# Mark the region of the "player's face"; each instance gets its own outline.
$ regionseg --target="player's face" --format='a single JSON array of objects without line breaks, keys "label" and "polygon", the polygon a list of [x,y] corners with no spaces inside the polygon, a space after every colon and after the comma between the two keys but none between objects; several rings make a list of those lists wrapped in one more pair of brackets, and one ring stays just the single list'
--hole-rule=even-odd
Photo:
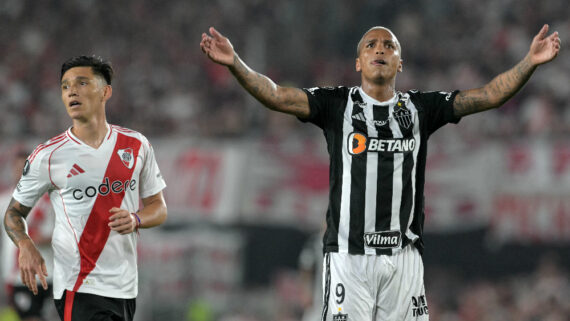
[{"label": "player's face", "polygon": [[104,115],[104,107],[105,103],[111,96],[112,91],[111,86],[106,84],[103,78],[94,74],[91,67],[73,67],[65,72],[62,78],[61,86],[62,100],[70,117],[75,120],[87,121],[98,115]]},{"label": "player's face", "polygon": [[356,71],[361,72],[364,78],[372,80],[381,80],[383,81],[395,79],[397,72],[402,72],[402,61],[400,55],[399,45],[396,38],[389,30],[383,29],[373,29],[364,35],[360,47],[360,54],[356,61]]}]

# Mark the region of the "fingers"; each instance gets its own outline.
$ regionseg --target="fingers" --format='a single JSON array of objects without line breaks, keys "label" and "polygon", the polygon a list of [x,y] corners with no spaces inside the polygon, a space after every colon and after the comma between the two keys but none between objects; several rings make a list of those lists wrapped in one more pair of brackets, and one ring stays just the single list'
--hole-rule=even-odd
[{"label": "fingers", "polygon": [[210,27],[209,30],[210,34],[214,37],[212,38],[220,39],[218,38],[223,38],[223,35],[217,31],[214,27]]},{"label": "fingers", "polygon": [[44,271],[40,272],[38,269],[38,267],[33,267],[29,269],[21,269],[20,274],[21,272],[21,279],[23,284],[31,291],[36,295],[38,294],[38,291],[36,275],[37,274],[39,278],[43,288],[47,290],[47,279],[46,281],[47,272],[45,267],[45,263],[42,262],[42,265],[39,269]]},{"label": "fingers", "polygon": [[540,31],[539,32],[536,37],[539,39],[544,39],[549,29],[549,28],[548,24],[544,24]]},{"label": "fingers", "polygon": [[42,273],[39,274],[40,280],[41,285],[44,290],[47,290],[48,288],[46,277],[48,275],[47,270],[45,263],[42,263],[41,270]]},{"label": "fingers", "polygon": [[128,234],[134,231],[136,227],[136,223],[132,215],[128,211],[114,207],[108,212],[115,213],[109,217],[109,221],[108,225],[112,230],[117,232],[121,234]]}]

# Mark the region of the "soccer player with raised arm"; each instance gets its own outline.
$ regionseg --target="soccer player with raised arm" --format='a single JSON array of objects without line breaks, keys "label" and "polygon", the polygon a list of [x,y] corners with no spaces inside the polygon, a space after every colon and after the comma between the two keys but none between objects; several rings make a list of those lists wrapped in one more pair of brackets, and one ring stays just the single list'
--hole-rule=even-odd
[{"label": "soccer player with raised arm", "polygon": [[[106,123],[105,105],[112,95],[113,70],[110,63],[98,57],[78,56],[65,61],[61,70],[61,98],[73,124],[68,130],[40,145],[29,156],[4,218],[5,230],[19,250],[20,275],[23,282],[34,293],[38,292],[37,278],[46,289],[46,268],[44,260],[26,230],[26,217],[39,198],[47,192],[55,213],[55,225],[52,237],[54,255],[53,292],[56,308],[63,321],[111,320],[132,321],[135,310],[135,300],[138,290],[137,253],[137,230],[153,227],[165,222],[167,210],[162,191],[166,185],[159,170],[152,147],[146,137],[136,131]],[[143,207],[139,209],[139,200],[142,200]]]},{"label": "soccer player with raised arm", "polygon": [[323,130],[330,158],[330,188],[329,205],[326,215],[327,228],[324,239],[324,256],[323,283],[324,302],[322,320],[380,321],[429,320],[429,312],[425,295],[422,264],[424,209],[423,195],[428,136],[446,123],[457,123],[463,116],[499,107],[523,87],[538,66],[554,59],[560,50],[560,39],[557,32],[547,35],[549,26],[545,25],[534,38],[526,56],[511,69],[497,76],[481,88],[448,92],[396,91],[396,75],[403,70],[400,43],[392,31],[383,27],[373,27],[365,33],[358,43],[355,68],[361,75],[361,86],[327,88],[321,87],[302,89],[279,86],[267,77],[252,70],[238,56],[229,40],[212,27],[207,34],[203,32],[200,47],[213,62],[226,66],[244,88],[267,108],[296,116],[303,122],[311,122]]}]

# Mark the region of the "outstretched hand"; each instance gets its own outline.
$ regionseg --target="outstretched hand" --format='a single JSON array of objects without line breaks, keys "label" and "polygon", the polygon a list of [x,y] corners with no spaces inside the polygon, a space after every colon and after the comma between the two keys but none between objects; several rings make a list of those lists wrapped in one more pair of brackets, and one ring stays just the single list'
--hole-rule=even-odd
[{"label": "outstretched hand", "polygon": [[529,57],[534,65],[538,65],[546,63],[552,60],[557,56],[561,46],[561,41],[559,35],[557,31],[548,36],[547,35],[549,27],[546,23],[535,37],[534,37],[530,47],[529,53]]},{"label": "outstretched hand", "polygon": [[210,36],[203,32],[202,37],[200,44],[201,50],[213,61],[219,64],[225,65],[227,66],[233,64],[235,52],[232,45],[229,40],[212,27],[210,27],[209,30]]}]

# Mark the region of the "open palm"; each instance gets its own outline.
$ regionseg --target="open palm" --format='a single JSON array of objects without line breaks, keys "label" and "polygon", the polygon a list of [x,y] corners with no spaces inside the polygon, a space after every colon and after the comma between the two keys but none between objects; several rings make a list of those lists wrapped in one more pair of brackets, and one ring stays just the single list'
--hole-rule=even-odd
[{"label": "open palm", "polygon": [[529,55],[531,60],[533,64],[538,65],[546,63],[552,60],[557,56],[560,49],[561,42],[559,37],[558,32],[553,32],[550,36],[546,36],[549,28],[548,25],[544,25],[537,35],[534,37],[530,47]]},{"label": "open palm", "polygon": [[219,64],[226,65],[231,65],[234,60],[235,52],[231,43],[228,38],[225,37],[212,27],[210,27],[209,30],[210,36],[203,32],[201,41],[200,46],[203,52],[213,61]]}]

